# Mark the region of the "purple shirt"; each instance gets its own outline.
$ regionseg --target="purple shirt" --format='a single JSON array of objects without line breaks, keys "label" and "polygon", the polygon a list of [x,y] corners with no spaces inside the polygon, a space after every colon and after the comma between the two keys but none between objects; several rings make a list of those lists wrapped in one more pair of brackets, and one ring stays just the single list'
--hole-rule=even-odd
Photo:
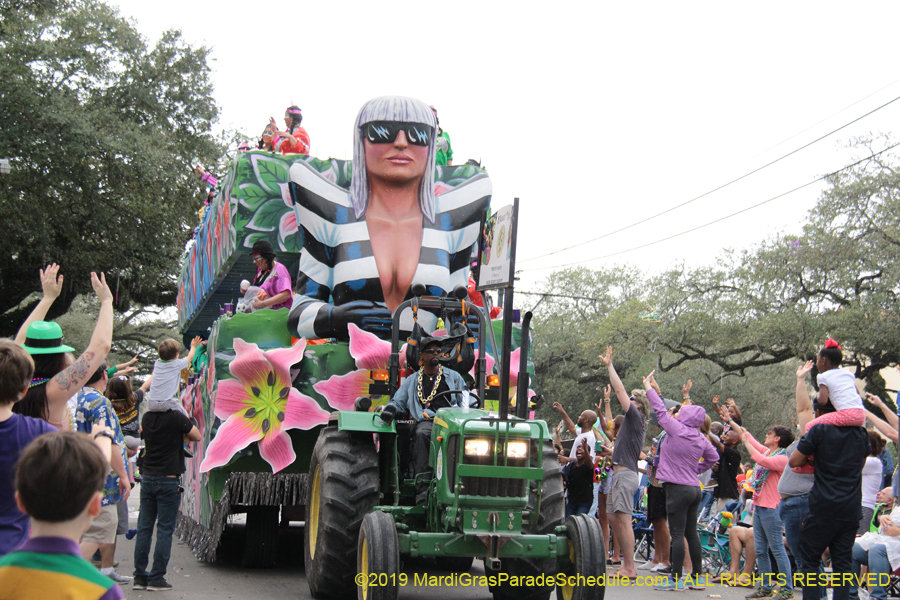
[{"label": "purple shirt", "polygon": [[290,276],[286,267],[276,260],[273,272],[260,287],[266,294],[267,299],[285,291],[290,293],[289,297],[283,302],[276,305],[269,306],[270,309],[290,308],[292,304],[293,295]]},{"label": "purple shirt", "polygon": [[666,438],[665,451],[660,453],[659,465],[656,474],[658,480],[675,484],[700,487],[698,475],[712,468],[713,464],[719,460],[719,455],[715,448],[699,430],[705,419],[706,413],[702,407],[694,405],[682,406],[677,419],[668,414],[664,403],[654,389],[647,391],[647,398],[655,413],[660,426],[669,434]]},{"label": "purple shirt", "polygon": [[41,419],[14,414],[10,418],[0,423],[0,556],[4,556],[19,546],[28,538],[30,526],[29,517],[18,509],[14,498],[16,464],[24,448],[34,439],[45,433],[58,430]]}]

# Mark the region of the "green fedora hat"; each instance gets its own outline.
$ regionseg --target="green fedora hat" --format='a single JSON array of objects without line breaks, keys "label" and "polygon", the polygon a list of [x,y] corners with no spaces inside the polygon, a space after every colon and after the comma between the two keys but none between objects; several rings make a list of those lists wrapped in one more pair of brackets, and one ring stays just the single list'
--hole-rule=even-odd
[{"label": "green fedora hat", "polygon": [[62,344],[62,331],[60,326],[56,322],[38,321],[30,324],[27,331],[26,338],[23,348],[31,354],[46,354],[70,352],[75,351],[72,347]]}]

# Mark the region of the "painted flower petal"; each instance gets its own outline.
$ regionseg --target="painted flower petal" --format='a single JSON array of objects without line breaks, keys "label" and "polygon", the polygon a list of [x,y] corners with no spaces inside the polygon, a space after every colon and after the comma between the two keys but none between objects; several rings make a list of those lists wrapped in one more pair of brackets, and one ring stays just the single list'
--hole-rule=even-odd
[{"label": "painted flower petal", "polygon": [[214,414],[221,419],[225,420],[233,414],[238,413],[242,413],[251,406],[250,398],[243,384],[239,381],[235,379],[226,379],[219,382],[218,390],[215,397],[215,403]]},{"label": "painted flower petal", "polygon": [[390,342],[382,340],[372,333],[363,330],[351,322],[348,326],[349,340],[349,351],[359,369],[387,369],[391,347]]},{"label": "painted flower petal", "polygon": [[353,410],[355,400],[359,397],[368,395],[371,381],[367,370],[358,370],[344,375],[333,375],[328,380],[316,383],[312,386],[317,392],[324,396],[331,407],[337,410]]},{"label": "painted flower petal", "polygon": [[226,465],[237,452],[245,448],[253,442],[262,438],[263,434],[260,428],[254,426],[253,422],[239,415],[233,415],[220,425],[214,438],[206,449],[204,458],[200,466],[201,472],[207,472],[213,468]]},{"label": "painted flower petal", "polygon": [[517,386],[520,358],[520,349],[517,349],[510,354],[510,371],[509,376],[510,386]]},{"label": "painted flower petal", "polygon": [[274,473],[278,473],[296,460],[296,455],[294,451],[290,437],[284,432],[272,430],[265,436],[259,444],[260,456],[270,464]]},{"label": "painted flower petal", "polygon": [[[485,357],[486,361],[486,375],[493,374],[495,361],[494,360],[490,353],[487,353]],[[477,349],[475,352],[476,364],[478,359],[480,356],[481,349]],[[474,377],[475,373],[475,366],[470,370],[470,374]]]},{"label": "painted flower petal", "polygon": [[290,235],[296,234],[298,230],[295,212],[291,211],[283,214],[279,223],[279,233],[282,240],[286,239]]},{"label": "painted flower petal", "polygon": [[285,410],[285,417],[282,425],[284,429],[301,429],[308,430],[318,425],[327,423],[330,413],[320,407],[314,399],[304,395],[292,387]]},{"label": "painted flower petal", "polygon": [[306,346],[306,338],[302,337],[290,348],[278,348],[265,352],[265,357],[271,365],[277,378],[283,383],[290,387],[292,380],[290,374],[290,368],[302,360]]},{"label": "painted flower petal", "polygon": [[260,387],[265,383],[272,368],[263,351],[254,343],[248,343],[240,338],[234,338],[233,345],[237,357],[229,364],[230,373],[235,377],[245,386],[255,385]]}]

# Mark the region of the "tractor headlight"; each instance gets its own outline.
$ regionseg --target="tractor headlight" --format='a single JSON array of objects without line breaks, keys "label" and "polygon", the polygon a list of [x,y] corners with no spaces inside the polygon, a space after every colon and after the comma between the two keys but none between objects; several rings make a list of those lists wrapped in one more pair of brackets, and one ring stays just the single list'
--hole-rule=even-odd
[{"label": "tractor headlight", "polygon": [[464,452],[466,456],[486,456],[490,453],[491,443],[489,440],[485,439],[471,438],[473,439],[466,439],[464,445]]},{"label": "tractor headlight", "polygon": [[527,458],[528,452],[528,442],[522,441],[510,441],[507,446],[507,458],[522,459]]}]

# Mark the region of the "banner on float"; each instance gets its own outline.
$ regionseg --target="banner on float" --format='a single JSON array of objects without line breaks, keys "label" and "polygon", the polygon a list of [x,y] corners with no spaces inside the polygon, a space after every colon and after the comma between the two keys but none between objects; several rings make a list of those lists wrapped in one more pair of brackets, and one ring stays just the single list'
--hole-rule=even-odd
[{"label": "banner on float", "polygon": [[482,230],[478,247],[478,273],[476,291],[484,291],[494,289],[513,287],[517,223],[518,217],[518,202],[503,207],[490,216],[485,215],[482,222]]}]

